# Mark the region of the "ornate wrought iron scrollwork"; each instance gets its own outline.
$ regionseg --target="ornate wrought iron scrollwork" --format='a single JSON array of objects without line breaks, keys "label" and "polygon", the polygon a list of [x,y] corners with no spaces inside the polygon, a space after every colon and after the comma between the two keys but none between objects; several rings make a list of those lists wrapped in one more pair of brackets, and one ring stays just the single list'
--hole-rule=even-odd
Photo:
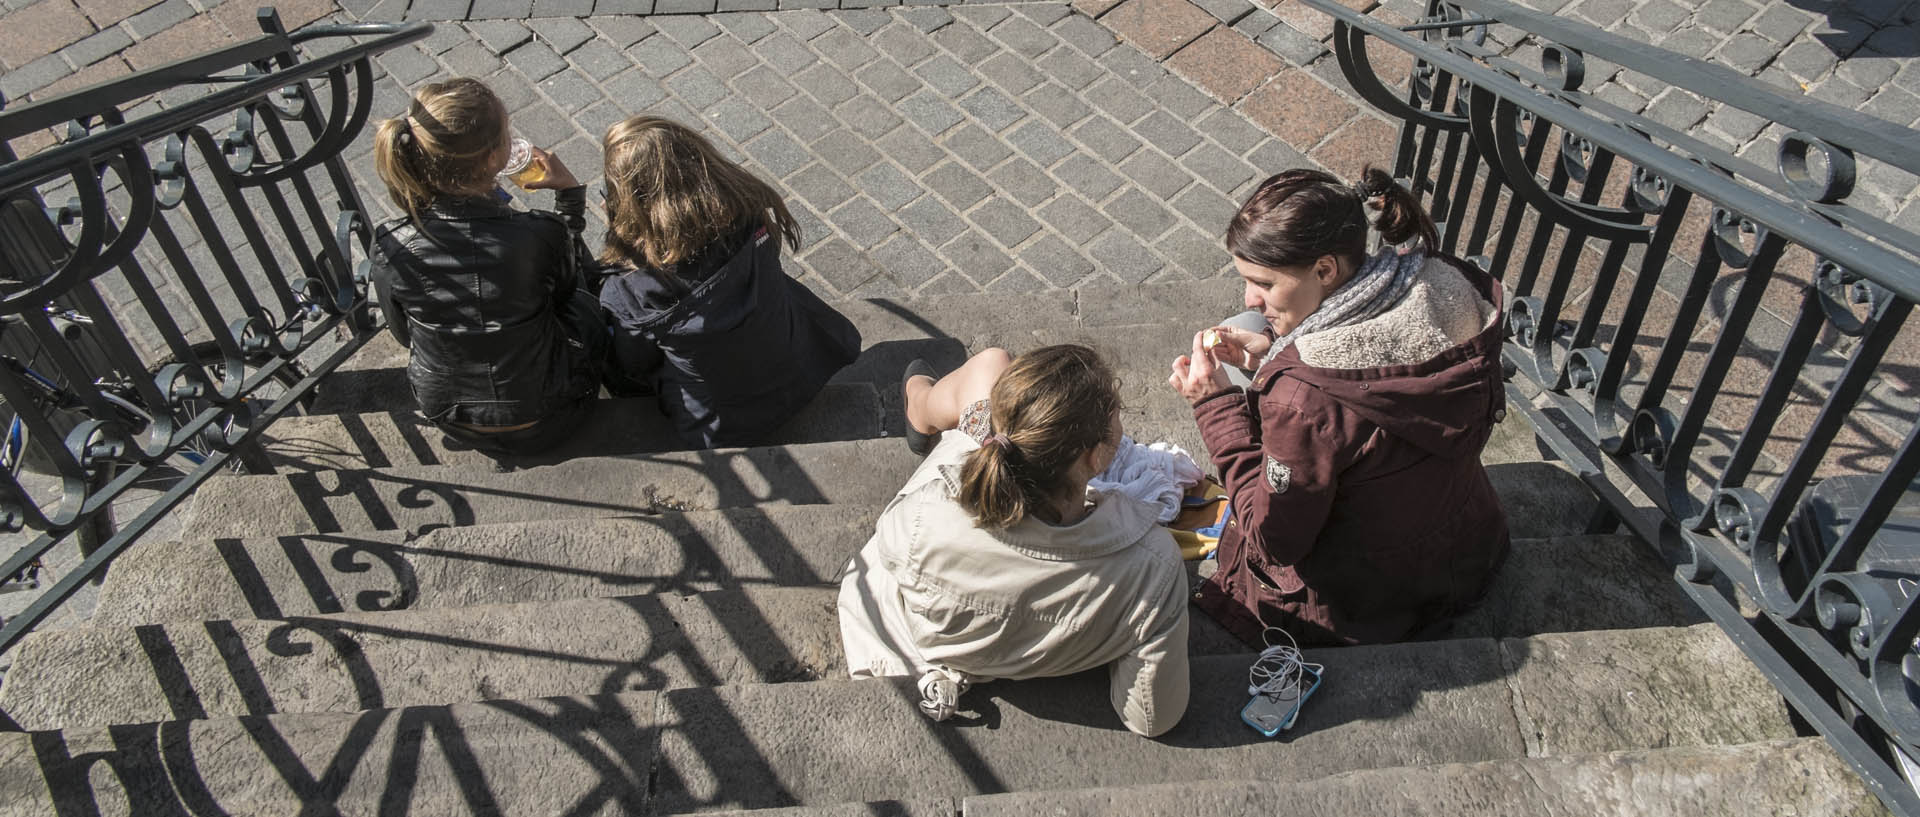
[{"label": "ornate wrought iron scrollwork", "polygon": [[1541,50],[1541,68],[1546,77],[1562,91],[1576,91],[1583,85],[1585,77],[1585,57],[1576,49],[1554,44],[1548,44]]},{"label": "ornate wrought iron scrollwork", "polygon": [[1886,620],[1870,650],[1869,679],[1885,719],[1880,725],[1910,747],[1920,742],[1920,704],[1916,703],[1914,693],[1915,681],[1907,669],[1916,651],[1916,638],[1920,638],[1920,598],[1908,597],[1903,600],[1896,614]]},{"label": "ornate wrought iron scrollwork", "polygon": [[1687,526],[1696,530],[1709,524],[1743,553],[1751,553],[1760,519],[1765,515],[1768,501],[1755,491],[1744,487],[1734,487],[1717,490],[1708,506],[1709,510],[1707,517]]},{"label": "ornate wrought iron scrollwork", "polygon": [[[95,277],[126,259],[147,233],[147,227],[157,210],[153,188],[147,181],[153,174],[144,148],[137,143],[119,146],[102,157],[81,154],[63,166],[76,194],[57,217],[78,223],[78,234],[66,236],[71,250],[63,261],[45,277],[0,297],[0,314],[18,314],[39,309],[79,283]],[[128,200],[123,219],[117,223],[108,205],[104,176],[110,169],[118,175]],[[0,191],[0,199],[10,199],[21,194],[21,189]]]},{"label": "ornate wrought iron scrollwork", "polygon": [[[1652,229],[1642,223],[1642,214],[1620,208],[1588,203],[1555,194],[1543,186],[1523,153],[1523,146],[1501,135],[1521,132],[1520,106],[1483,88],[1473,87],[1469,91],[1466,117],[1472,130],[1474,146],[1488,163],[1499,168],[1503,180],[1518,197],[1547,220],[1602,240],[1644,242]],[[1563,145],[1561,162],[1564,169],[1570,160]],[[1592,148],[1592,143],[1583,137],[1574,138]]]},{"label": "ornate wrought iron scrollwork", "polygon": [[190,176],[185,139],[179,134],[168,136],[163,145],[161,162],[154,167],[154,184],[157,190],[156,201],[158,207],[163,210],[172,210],[180,205],[186,194]]},{"label": "ornate wrought iron scrollwork", "polygon": [[1591,347],[1584,347],[1569,351],[1564,366],[1563,378],[1569,387],[1585,391],[1590,395],[1595,394],[1600,372],[1604,370],[1607,357],[1601,350]]},{"label": "ornate wrought iron scrollwork", "polygon": [[1671,411],[1663,407],[1655,406],[1637,411],[1630,423],[1626,449],[1639,454],[1657,471],[1664,471],[1669,465],[1669,451],[1678,431],[1679,419]]},{"label": "ornate wrought iron scrollwork", "polygon": [[1534,296],[1512,297],[1508,302],[1508,309],[1506,331],[1515,343],[1523,347],[1532,348],[1536,347],[1540,340],[1537,319],[1543,307],[1542,299]]},{"label": "ornate wrought iron scrollwork", "polygon": [[[1855,185],[1857,172],[1856,161],[1852,151],[1803,132],[1795,131],[1782,137],[1778,155],[1778,172],[1789,188],[1805,200],[1827,204],[1839,203],[1851,194]],[[1824,169],[1817,172],[1812,158],[1817,156]]]},{"label": "ornate wrought iron scrollwork", "polygon": [[1667,178],[1639,165],[1635,165],[1632,170],[1628,187],[1629,201],[1634,208],[1647,214],[1656,215],[1663,213],[1670,202],[1674,187]]},{"label": "ornate wrought iron scrollwork", "polygon": [[1588,180],[1592,164],[1597,154],[1597,149],[1591,141],[1570,131],[1561,130],[1558,157],[1561,166],[1573,182],[1585,184]]},{"label": "ornate wrought iron scrollwork", "polygon": [[1835,330],[1851,337],[1860,337],[1871,327],[1871,318],[1858,315],[1852,307],[1863,305],[1868,316],[1879,313],[1881,307],[1892,295],[1884,287],[1825,258],[1819,258],[1815,265],[1812,297],[1817,297],[1828,322]]},{"label": "ornate wrought iron scrollwork", "polygon": [[1711,553],[1707,551],[1703,543],[1696,540],[1687,539],[1684,550],[1684,557],[1675,567],[1675,577],[1681,581],[1693,583],[1704,583],[1711,582],[1720,575],[1718,564]]},{"label": "ornate wrought iron scrollwork", "polygon": [[[1863,574],[1852,573],[1819,578],[1811,597],[1811,616],[1820,627],[1830,633],[1836,644],[1856,658],[1865,661],[1871,659],[1873,646],[1892,619],[1897,608],[1893,595],[1888,592],[1887,580]],[[1806,617],[1796,610],[1776,612],[1795,618]]]},{"label": "ornate wrought iron scrollwork", "polygon": [[1709,228],[1717,254],[1726,267],[1737,270],[1746,270],[1755,260],[1757,250],[1771,233],[1765,227],[1744,216],[1723,207],[1715,206],[1712,211]]},{"label": "ornate wrought iron scrollwork", "polygon": [[1448,131],[1460,131],[1468,128],[1465,117],[1433,110],[1429,107],[1411,104],[1391,88],[1375,73],[1372,63],[1367,57],[1367,36],[1364,31],[1337,21],[1333,39],[1337,61],[1344,75],[1357,92],[1370,103],[1392,115],[1417,125]]}]

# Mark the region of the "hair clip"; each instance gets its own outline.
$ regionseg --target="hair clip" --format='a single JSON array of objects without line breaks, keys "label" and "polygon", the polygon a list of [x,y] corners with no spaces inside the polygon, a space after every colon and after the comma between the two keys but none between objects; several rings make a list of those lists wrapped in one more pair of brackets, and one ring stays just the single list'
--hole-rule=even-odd
[{"label": "hair clip", "polygon": [[1381,184],[1371,186],[1364,180],[1352,187],[1362,200],[1368,200],[1385,197],[1392,189],[1395,183],[1389,180]]}]

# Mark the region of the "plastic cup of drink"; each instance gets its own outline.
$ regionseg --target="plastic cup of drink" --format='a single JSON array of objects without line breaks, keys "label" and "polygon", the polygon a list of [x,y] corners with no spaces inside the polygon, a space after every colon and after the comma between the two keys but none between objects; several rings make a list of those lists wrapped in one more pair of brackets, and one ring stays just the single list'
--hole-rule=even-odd
[{"label": "plastic cup of drink", "polygon": [[523,189],[546,178],[546,172],[543,164],[535,160],[531,143],[524,139],[515,137],[510,143],[508,162],[499,175],[509,180]]}]

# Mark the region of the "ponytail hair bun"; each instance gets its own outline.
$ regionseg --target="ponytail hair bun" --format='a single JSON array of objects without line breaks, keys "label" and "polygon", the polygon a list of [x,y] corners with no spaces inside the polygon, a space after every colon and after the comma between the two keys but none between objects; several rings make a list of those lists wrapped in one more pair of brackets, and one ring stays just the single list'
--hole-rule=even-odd
[{"label": "ponytail hair bun", "polygon": [[1400,245],[1415,237],[1421,240],[1421,252],[1432,253],[1439,243],[1436,225],[1411,192],[1392,178],[1386,171],[1368,165],[1363,169],[1360,182],[1356,187],[1368,210],[1377,213],[1372,223],[1389,245]]},{"label": "ponytail hair bun", "polygon": [[1305,169],[1286,170],[1263,181],[1231,219],[1224,239],[1229,254],[1257,265],[1272,268],[1296,267],[1330,254],[1356,268],[1366,257],[1368,226],[1377,227],[1389,243],[1400,244],[1418,236],[1428,252],[1438,245],[1436,226],[1411,193],[1383,170],[1367,165],[1357,185],[1348,185],[1324,171]]},{"label": "ponytail hair bun", "polygon": [[989,392],[994,434],[964,461],[957,500],[981,528],[1004,529],[1018,524],[1063,492],[1080,486],[1068,485],[1074,463],[1089,450],[1111,442],[1114,415],[1121,408],[1117,381],[1108,365],[1092,349],[1077,345],[1056,345],[1033,350],[1015,359]]}]

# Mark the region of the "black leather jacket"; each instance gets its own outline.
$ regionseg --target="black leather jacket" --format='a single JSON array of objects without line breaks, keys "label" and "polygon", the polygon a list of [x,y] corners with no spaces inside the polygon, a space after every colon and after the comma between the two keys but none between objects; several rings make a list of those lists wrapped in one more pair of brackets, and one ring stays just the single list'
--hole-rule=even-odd
[{"label": "black leather jacket", "polygon": [[371,275],[394,337],[410,349],[409,380],[421,413],[431,420],[483,426],[511,426],[538,420],[595,393],[599,383],[588,348],[560,315],[579,284],[588,259],[579,235],[584,225],[584,187],[557,192],[555,212],[515,210],[492,198],[443,200],[422,212],[419,224],[405,217],[383,223],[376,232]]}]

